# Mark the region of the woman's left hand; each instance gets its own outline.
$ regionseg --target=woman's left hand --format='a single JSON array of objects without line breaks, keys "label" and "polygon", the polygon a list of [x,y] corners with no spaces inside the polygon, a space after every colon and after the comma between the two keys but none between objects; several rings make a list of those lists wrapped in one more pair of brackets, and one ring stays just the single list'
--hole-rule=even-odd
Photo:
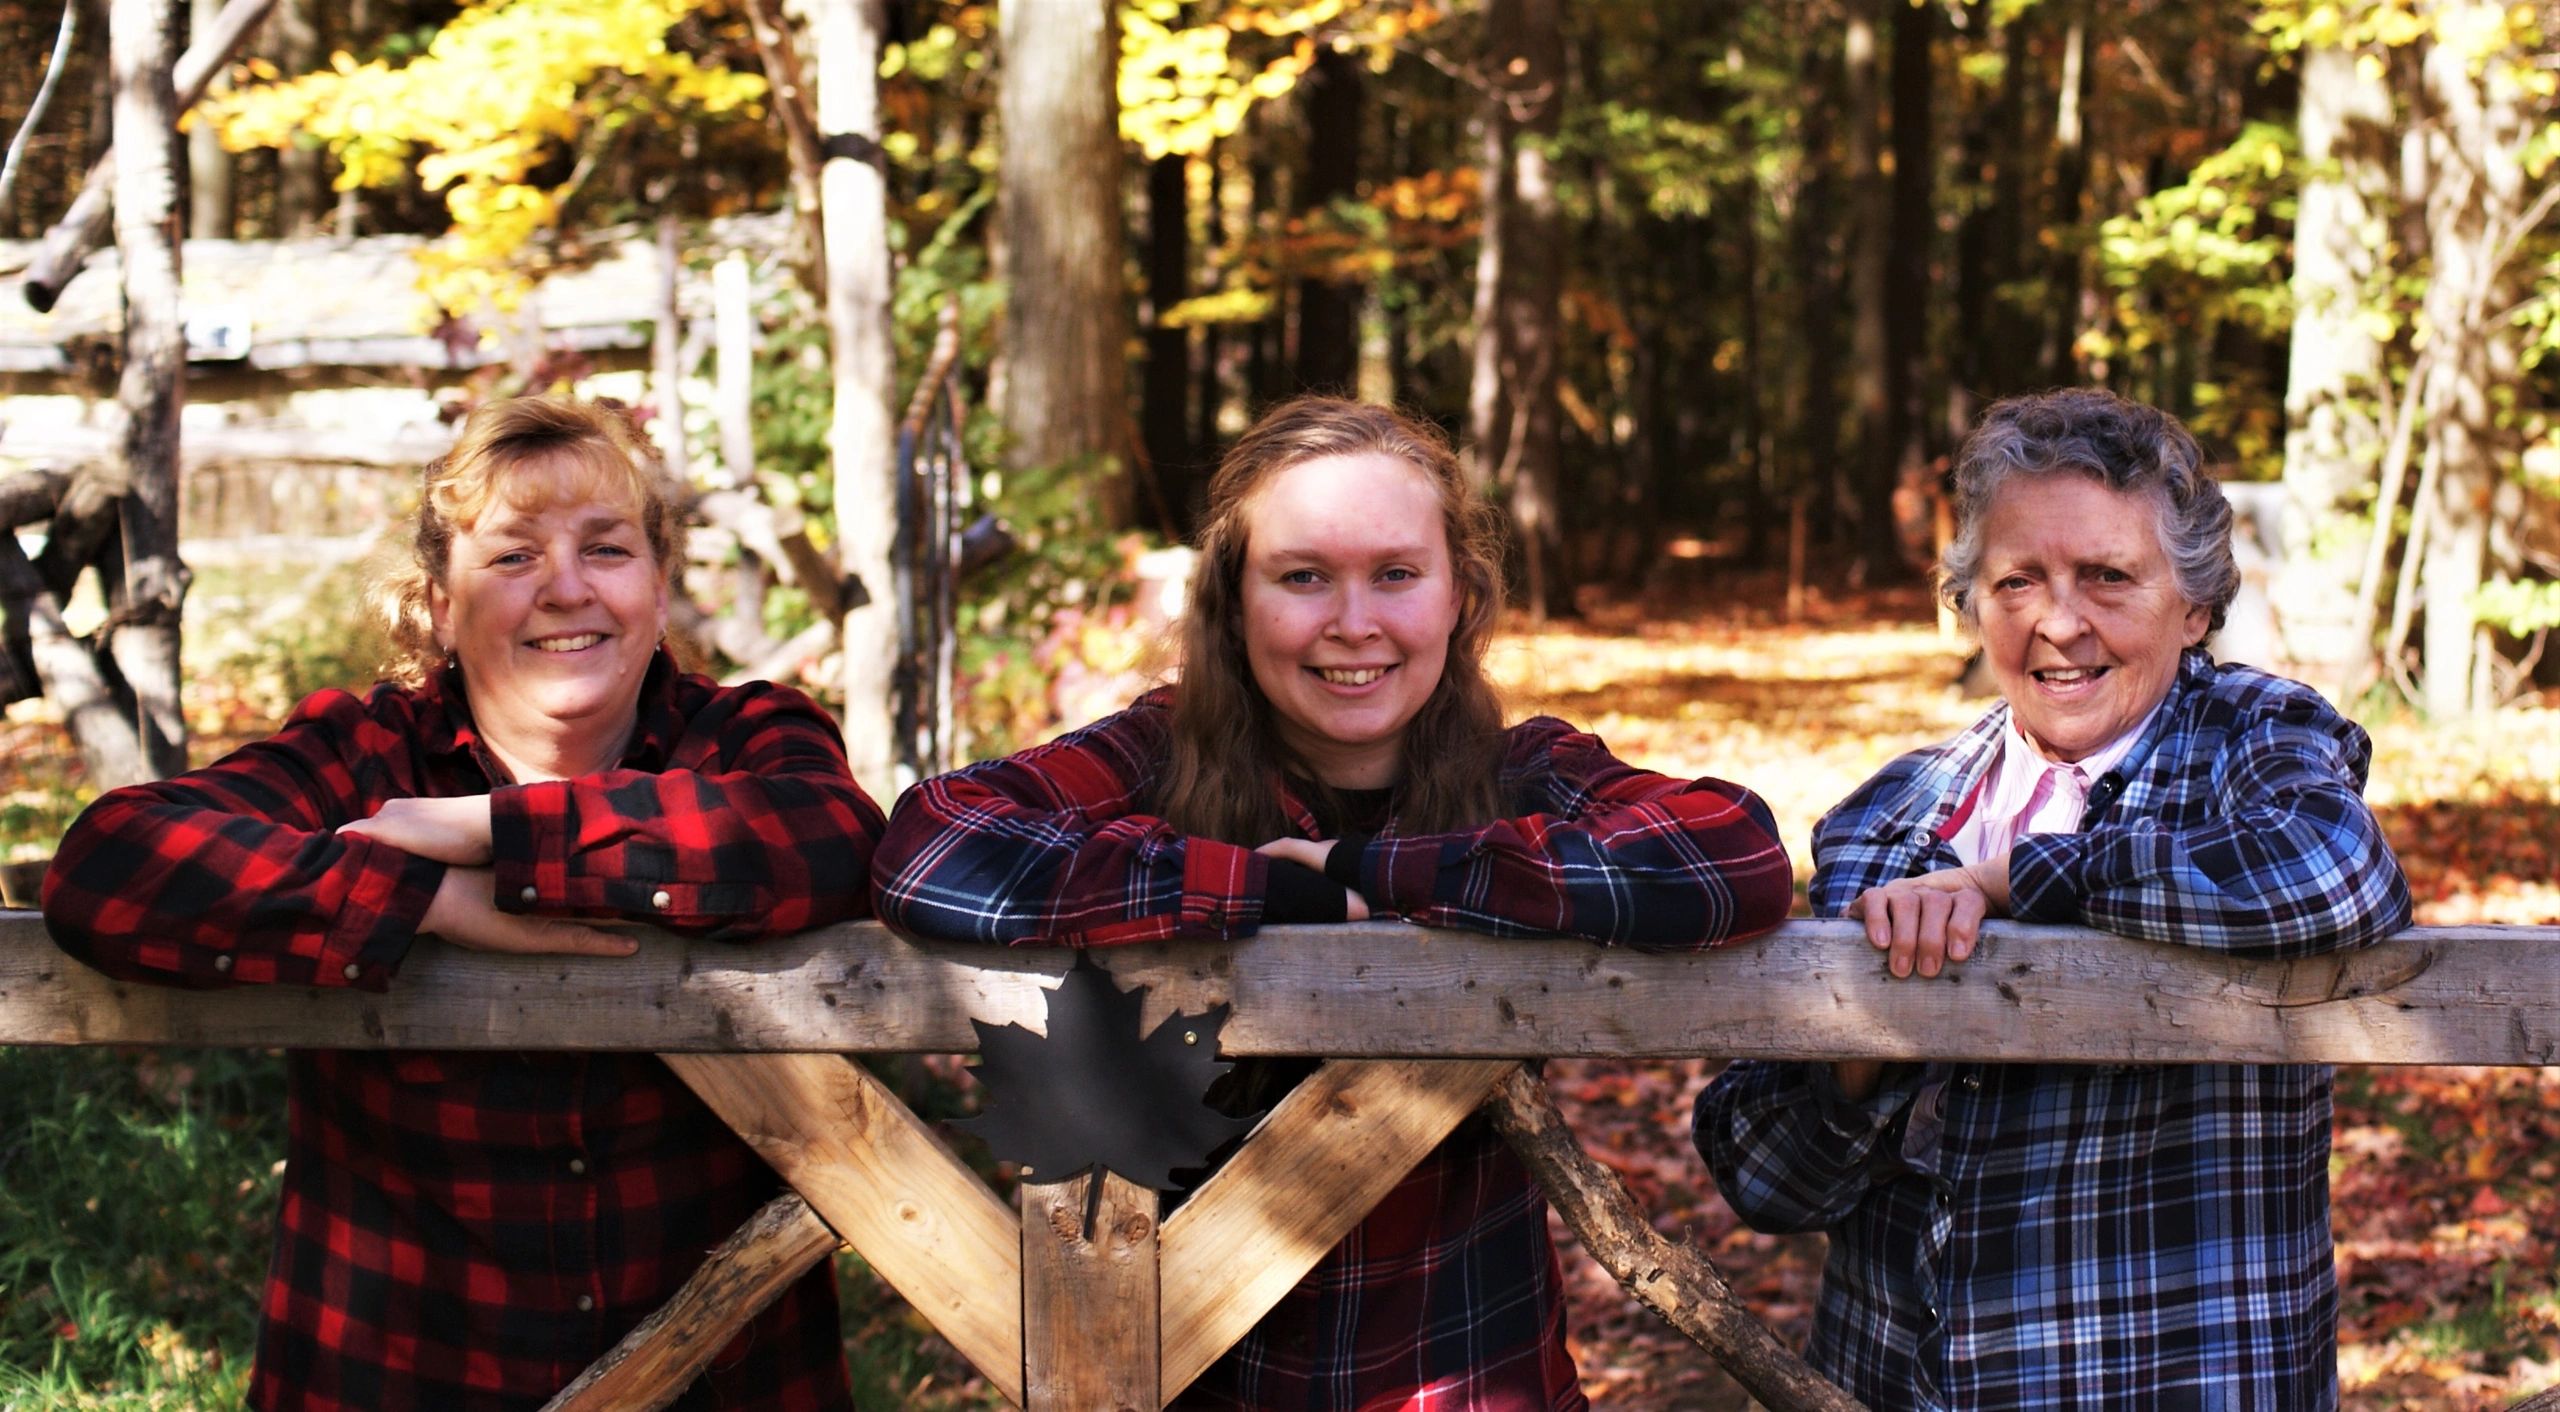
[{"label": "woman's left hand", "polygon": [[478,866],[492,861],[491,803],[486,795],[437,798],[403,798],[387,801],[375,815],[340,826],[339,833],[362,835],[414,855],[458,866]]},{"label": "woman's left hand", "polygon": [[1939,975],[1945,964],[1968,960],[1978,939],[1980,923],[1988,916],[2005,915],[2009,907],[2008,856],[2005,852],[1977,863],[1897,880],[1863,892],[1845,909],[1845,915],[1862,920],[1871,945],[1888,953],[1888,969],[1896,977]]}]

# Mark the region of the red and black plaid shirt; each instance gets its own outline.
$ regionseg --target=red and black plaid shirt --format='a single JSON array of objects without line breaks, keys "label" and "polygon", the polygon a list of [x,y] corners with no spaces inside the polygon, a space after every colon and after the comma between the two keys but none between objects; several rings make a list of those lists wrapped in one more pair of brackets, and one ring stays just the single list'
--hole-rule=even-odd
[{"label": "red and black plaid shirt", "polygon": [[[1183,1395],[1183,1406],[1271,1409],[1427,1407],[1455,1412],[1553,1412],[1585,1406],[1564,1341],[1559,1284],[1542,1195],[1484,1120],[1472,1118],[1415,1169],[1255,1329]],[[1390,815],[1373,835],[1343,834],[1328,872],[1354,878],[1374,913],[1504,935],[1568,935],[1655,949],[1703,948],[1776,926],[1792,904],[1792,873],[1767,807],[1746,790],[1717,780],[1676,781],[1622,764],[1595,738],[1549,717],[1509,730],[1501,793],[1518,815],[1451,835],[1403,835]],[[1179,834],[1153,812],[1169,752],[1170,692],[1156,691],[1124,711],[1050,744],[921,783],[900,801],[874,864],[882,918],[914,934],[956,941],[1098,945],[1178,937],[1232,939],[1255,932],[1271,899],[1271,861],[1245,847]],[[1329,836],[1305,804],[1282,786],[1284,810],[1305,837]]]},{"label": "red and black plaid shirt", "polygon": [[[677,672],[662,652],[643,683],[634,738],[619,769],[572,781],[512,786],[477,737],[454,670],[418,691],[322,692],[305,701],[278,733],[199,771],[106,794],[70,830],[46,878],[44,915],[64,950],[117,978],[189,986],[259,983],[382,989],[391,984],[445,868],[336,827],[398,798],[489,794],[501,905],[560,918],[634,918],[732,941],[782,934],[865,914],[868,855],[883,825],[879,810],[850,777],[833,721],[800,692],[761,683],[733,689]],[[256,1408],[356,1412],[537,1407],[667,1299],[715,1246],[781,1189],[773,1172],[649,1054],[298,1051],[291,1054],[288,1166],[250,1402]],[[850,1407],[830,1269],[820,1267],[750,1325],[678,1406],[794,1411]]]}]

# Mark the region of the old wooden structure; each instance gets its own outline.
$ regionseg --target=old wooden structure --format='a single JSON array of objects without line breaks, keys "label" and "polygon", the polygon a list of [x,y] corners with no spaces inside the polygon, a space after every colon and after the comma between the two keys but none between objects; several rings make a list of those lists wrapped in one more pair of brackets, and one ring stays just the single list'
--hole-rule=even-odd
[{"label": "old wooden structure", "polygon": [[1228,1003],[1222,1053],[1329,1058],[1175,1214],[1159,1222],[1155,1194],[1112,1180],[1089,1227],[1082,1179],[1028,1184],[1010,1211],[847,1053],[972,1051],[974,1020],[1042,1026],[1044,993],[1072,962],[1070,952],[915,945],[867,923],[743,949],[653,939],[629,960],[500,957],[424,946],[387,995],[266,988],[196,994],[116,983],[61,956],[30,913],[0,914],[0,1043],[655,1050],[795,1188],[713,1257],[688,1290],[552,1404],[564,1408],[655,1406],[672,1396],[750,1310],[841,1242],[853,1245],[1008,1396],[1030,1408],[1155,1408],[1170,1399],[1259,1318],[1405,1170],[1530,1058],[1558,1055],[2087,1061],[2560,1064],[2560,929],[2417,928],[2361,951],[2287,961],[2248,960],[2071,929],[1992,923],[1977,958],[1934,981],[1892,981],[1850,923],[1800,920],[1747,944],[1698,955],[1650,955],[1563,941],[1519,943],[1387,924],[1273,930],[1252,943],[1138,946],[1094,954],[1122,986],[1146,986],[1146,1024]]}]

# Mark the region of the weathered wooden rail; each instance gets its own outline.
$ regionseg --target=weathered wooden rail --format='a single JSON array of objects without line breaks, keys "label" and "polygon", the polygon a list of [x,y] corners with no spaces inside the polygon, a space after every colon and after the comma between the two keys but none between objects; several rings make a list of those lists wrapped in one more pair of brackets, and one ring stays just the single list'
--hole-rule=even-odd
[{"label": "weathered wooden rail", "polygon": [[190,993],[111,981],[55,951],[32,913],[0,913],[0,1043],[657,1051],[796,1190],[716,1256],[693,1287],[552,1404],[561,1408],[660,1406],[756,1306],[842,1241],[855,1247],[1009,1397],[1032,1408],[1160,1407],[1238,1338],[1415,1162],[1500,1086],[1521,1057],[1618,1056],[2539,1065],[2560,1063],[2560,928],[2418,928],[2357,951],[2289,961],[2249,960],[2067,928],[1990,924],[1977,957],[1934,981],[1892,980],[1852,923],[1798,920],[1748,944],[1697,955],[1648,954],[1562,941],[1508,941],[1390,924],[1272,929],[1250,943],[1148,945],[1092,953],[1123,986],[1148,986],[1147,1020],[1229,1004],[1222,1053],[1330,1058],[1176,1214],[1159,1222],[1154,1194],[1111,1178],[1089,1229],[1083,1180],[1026,1183],[1017,1216],[845,1053],[974,1051],[972,1020],[1044,1028],[1044,995],[1074,960],[1064,950],[918,945],[864,923],[741,948],[655,936],[631,959],[515,958],[422,946],[388,995],[271,987]]},{"label": "weathered wooden rail", "polygon": [[[1151,986],[1148,1017],[1233,1004],[1219,1043],[1226,1054],[1393,1058],[1520,1058],[1554,1056],[1876,1057],[2119,1063],[2196,1061],[2542,1065],[2560,1063],[2560,928],[2414,928],[2367,949],[2290,961],[2247,960],[2076,929],[1989,923],[1977,958],[1933,981],[1891,980],[1852,922],[1800,919],[1748,944],[1697,954],[1651,954],[1568,941],[1510,941],[1389,923],[1273,928],[1251,943],[1142,945],[1091,952],[1121,983]],[[516,958],[421,946],[387,995],[271,987],[189,992],[111,981],[55,951],[33,913],[0,911],[0,1043],[754,1052],[969,1052],[977,1046],[970,1019],[1043,1028],[1043,994],[1073,961],[1067,950],[916,944],[866,922],[743,947],[654,937],[631,959]]]}]

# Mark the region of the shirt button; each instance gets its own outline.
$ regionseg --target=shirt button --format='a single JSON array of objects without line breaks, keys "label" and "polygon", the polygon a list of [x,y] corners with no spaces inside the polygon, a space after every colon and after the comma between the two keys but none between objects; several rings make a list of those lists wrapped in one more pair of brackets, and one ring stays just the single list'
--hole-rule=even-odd
[{"label": "shirt button", "polygon": [[1970,1092],[1978,1092],[1982,1086],[1982,1081],[1980,1075],[1968,1073],[1961,1080],[1961,1087]]},{"label": "shirt button", "polygon": [[590,1295],[581,1294],[576,1301],[577,1308],[583,1312],[591,1312],[595,1307],[595,1299]]},{"label": "shirt button", "polygon": [[1935,839],[1934,831],[1925,826],[1918,826],[1913,829],[1910,840],[1913,847],[1926,850]]},{"label": "shirt button", "polygon": [[587,1165],[582,1158],[572,1158],[568,1164],[569,1170],[576,1175],[584,1175],[587,1170]]},{"label": "shirt button", "polygon": [[662,889],[653,893],[651,900],[652,906],[656,909],[662,911],[668,910],[672,905],[672,898],[669,892]]},{"label": "shirt button", "polygon": [[348,963],[343,969],[343,975],[350,980],[358,978],[361,974],[363,968],[357,963]]},{"label": "shirt button", "polygon": [[532,885],[527,885],[521,889],[519,896],[521,901],[525,904],[530,905],[536,902],[538,898],[538,889]]},{"label": "shirt button", "polygon": [[214,958],[213,965],[216,970],[226,972],[230,970],[235,962],[230,954],[222,954]]}]

